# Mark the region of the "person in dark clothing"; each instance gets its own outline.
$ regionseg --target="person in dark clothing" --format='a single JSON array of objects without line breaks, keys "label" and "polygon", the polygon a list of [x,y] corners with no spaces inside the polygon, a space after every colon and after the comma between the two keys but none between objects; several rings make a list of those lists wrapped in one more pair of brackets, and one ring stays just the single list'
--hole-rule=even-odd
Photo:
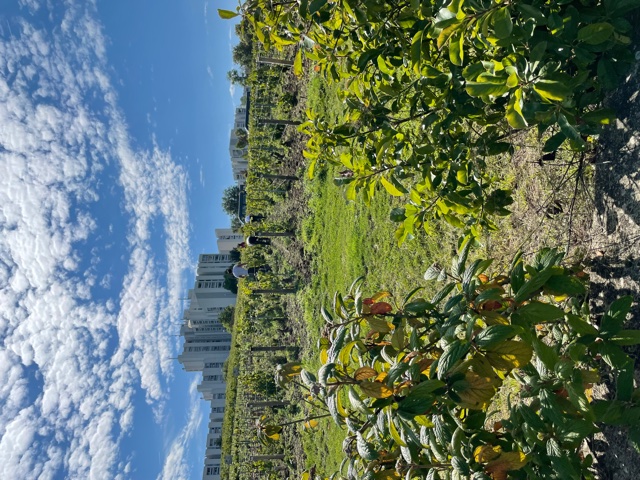
[{"label": "person in dark clothing", "polygon": [[263,215],[257,214],[259,215],[247,215],[245,218],[245,223],[253,223],[262,222],[265,218],[265,216]]},{"label": "person in dark clothing", "polygon": [[271,239],[264,237],[250,236],[246,238],[245,242],[247,246],[266,245],[266,246],[271,245]]}]

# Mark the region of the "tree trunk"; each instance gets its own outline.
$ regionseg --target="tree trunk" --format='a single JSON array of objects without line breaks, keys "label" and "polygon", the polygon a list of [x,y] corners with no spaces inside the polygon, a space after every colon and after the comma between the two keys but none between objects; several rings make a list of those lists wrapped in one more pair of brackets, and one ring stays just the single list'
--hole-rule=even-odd
[{"label": "tree trunk", "polygon": [[286,406],[290,404],[290,402],[282,401],[261,401],[257,402],[252,402],[247,404],[248,408],[270,407],[279,407]]},{"label": "tree trunk", "polygon": [[295,126],[300,124],[301,122],[300,121],[284,119],[274,119],[268,118],[270,119],[258,119],[258,123],[266,124],[285,125],[291,125]]},{"label": "tree trunk", "polygon": [[296,233],[292,232],[256,232],[255,231],[254,236],[259,237],[294,237]]},{"label": "tree trunk", "polygon": [[272,455],[255,455],[250,457],[250,460],[253,461],[275,460],[281,460],[285,458],[284,454],[274,454]]},{"label": "tree trunk", "polygon": [[298,290],[297,289],[291,288],[285,288],[281,289],[254,289],[251,294],[257,295],[280,294],[290,294],[294,293]]},{"label": "tree trunk", "polygon": [[251,347],[251,352],[265,352],[280,351],[284,351],[292,347],[288,346],[254,346],[256,347]]},{"label": "tree trunk", "polygon": [[287,66],[293,66],[294,62],[293,60],[279,59],[271,57],[259,56],[258,55],[257,62],[260,63]]},{"label": "tree trunk", "polygon": [[260,178],[271,179],[292,180],[299,180],[299,177],[295,176],[286,175],[272,174],[256,173],[255,176]]}]

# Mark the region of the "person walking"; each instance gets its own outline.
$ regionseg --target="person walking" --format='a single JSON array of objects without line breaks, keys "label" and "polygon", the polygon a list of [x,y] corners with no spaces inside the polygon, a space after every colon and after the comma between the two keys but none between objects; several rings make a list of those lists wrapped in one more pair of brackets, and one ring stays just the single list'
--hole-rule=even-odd
[{"label": "person walking", "polygon": [[263,265],[259,267],[247,267],[241,263],[236,263],[232,268],[231,272],[234,277],[239,279],[249,277],[249,276],[254,277],[256,276],[258,272],[264,273],[271,271],[271,267],[267,265]]},{"label": "person walking", "polygon": [[262,245],[267,246],[271,245],[271,239],[269,238],[253,236],[248,236],[245,241],[246,245],[249,246],[253,246]]}]

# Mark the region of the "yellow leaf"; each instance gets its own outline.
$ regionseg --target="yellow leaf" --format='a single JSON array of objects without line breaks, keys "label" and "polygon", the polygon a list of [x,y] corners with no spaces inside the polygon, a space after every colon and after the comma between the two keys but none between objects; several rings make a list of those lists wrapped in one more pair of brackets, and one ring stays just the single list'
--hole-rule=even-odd
[{"label": "yellow leaf", "polygon": [[302,57],[302,49],[299,49],[295,57],[293,67],[293,71],[296,76],[301,76],[303,72]]},{"label": "yellow leaf", "polygon": [[387,410],[387,424],[389,428],[390,433],[395,442],[400,446],[405,447],[407,446],[406,442],[402,439],[395,425],[391,411],[392,410]]},{"label": "yellow leaf", "polygon": [[380,334],[385,334],[389,332],[393,329],[393,325],[388,322],[383,318],[377,317],[368,317],[367,320],[370,326],[372,331],[382,333]]},{"label": "yellow leaf", "polygon": [[386,291],[381,291],[372,296],[371,299],[374,303],[376,303],[385,298],[392,296],[390,292]]},{"label": "yellow leaf", "polygon": [[316,428],[319,424],[319,422],[317,420],[313,419],[306,422],[304,422],[303,427],[308,430],[310,430]]},{"label": "yellow leaf", "polygon": [[476,448],[473,455],[476,462],[479,463],[486,463],[499,457],[501,452],[501,446],[483,445]]},{"label": "yellow leaf", "polygon": [[356,381],[360,381],[375,377],[378,375],[378,372],[374,369],[370,367],[366,366],[360,368],[355,371],[353,376]]},{"label": "yellow leaf", "polygon": [[403,478],[403,477],[398,474],[394,469],[386,469],[388,470],[383,470],[378,472],[374,474],[373,479],[376,480],[399,480]]},{"label": "yellow leaf", "polygon": [[328,361],[328,349],[325,348],[320,351],[320,361],[323,365],[327,363]]},{"label": "yellow leaf", "polygon": [[485,470],[494,480],[503,480],[507,478],[507,471],[517,470],[521,468],[528,462],[525,454],[521,452],[504,452],[496,459],[491,461],[486,465]]},{"label": "yellow leaf", "polygon": [[384,177],[380,177],[380,181],[389,194],[393,196],[403,196],[404,194],[396,187]]},{"label": "yellow leaf", "polygon": [[464,382],[460,382],[456,389],[456,394],[460,397],[460,401],[457,402],[461,407],[471,409],[484,409],[488,406],[496,391],[492,378],[481,376],[471,371],[466,371]]},{"label": "yellow leaf", "polygon": [[364,394],[369,397],[381,399],[390,397],[394,392],[387,386],[381,383],[377,382],[365,381],[359,382],[359,386],[363,393]]},{"label": "yellow leaf", "polygon": [[383,371],[379,373],[374,380],[374,381],[379,382],[383,382],[386,378],[388,373]]},{"label": "yellow leaf", "polygon": [[493,347],[486,352],[486,357],[495,369],[504,371],[508,371],[514,368],[520,368],[526,365],[530,362],[533,351],[532,347],[521,341],[510,340],[501,343]]}]

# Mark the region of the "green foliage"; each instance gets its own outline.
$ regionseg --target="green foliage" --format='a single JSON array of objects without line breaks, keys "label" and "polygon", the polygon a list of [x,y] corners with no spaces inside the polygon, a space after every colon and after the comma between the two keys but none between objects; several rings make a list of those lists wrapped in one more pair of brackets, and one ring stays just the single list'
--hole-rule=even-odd
[{"label": "green foliage", "polygon": [[[492,216],[509,214],[510,192],[492,187],[495,179],[487,173],[486,158],[510,151],[509,136],[517,129],[536,128],[540,138],[546,138],[549,152],[563,146],[574,151],[586,151],[590,140],[613,116],[600,106],[605,93],[618,84],[632,60],[629,36],[632,26],[624,17],[640,4],[637,0],[623,2],[586,0],[552,1],[530,0],[507,3],[495,1],[430,0],[425,2],[364,0],[283,2],[275,4],[266,0],[248,0],[240,11],[252,25],[258,39],[268,48],[282,49],[300,41],[307,59],[328,78],[344,85],[341,95],[347,110],[338,123],[309,112],[309,121],[300,128],[310,137],[305,155],[309,160],[310,174],[318,163],[331,162],[345,169],[338,181],[351,201],[360,195],[368,204],[378,188],[407,202],[391,216],[398,224],[396,235],[399,243],[413,237],[421,228],[429,229],[435,218],[478,235],[480,228],[496,228]],[[301,69],[296,56],[296,71]]]},{"label": "green foliage", "polygon": [[274,395],[276,393],[277,389],[276,383],[272,374],[264,371],[259,371],[248,374],[244,374],[239,378],[239,382],[252,394],[267,397]]},{"label": "green foliage", "polygon": [[233,275],[229,273],[225,273],[224,276],[223,288],[231,292],[232,293],[237,294],[238,290],[238,279],[236,279]]},{"label": "green foliage", "polygon": [[226,188],[223,192],[222,203],[222,207],[225,212],[231,217],[237,217],[238,213],[238,200],[241,189],[238,185],[233,185]]},{"label": "green foliage", "polygon": [[[562,266],[563,255],[554,249],[543,249],[529,266],[518,255],[506,276],[485,274],[492,261],[468,259],[473,240],[466,238],[449,268],[434,264],[425,276],[438,278],[443,287],[433,298],[419,298],[420,288],[399,299],[386,290],[365,298],[361,291],[362,279],[355,280],[346,297],[336,293],[332,307],[322,311],[329,332],[327,341],[321,343],[321,366],[316,377],[302,369],[299,373],[314,399],[325,405],[335,422],[346,426],[349,433],[343,445],[345,469],[332,478],[383,478],[387,479],[474,478],[594,478],[588,469],[593,458],[579,455],[584,440],[605,424],[626,426],[635,434],[640,424],[640,394],[633,386],[633,362],[621,347],[640,343],[638,332],[622,328],[632,302],[628,296],[613,303],[598,326],[590,323],[583,272]],[[613,400],[593,400],[591,390],[604,371],[612,372],[617,381]],[[493,403],[507,378],[517,386],[498,422],[489,422]]]},{"label": "green foliage", "polygon": [[227,331],[232,332],[234,323],[235,306],[231,305],[224,308],[219,314],[218,319],[223,326],[224,326]]}]

